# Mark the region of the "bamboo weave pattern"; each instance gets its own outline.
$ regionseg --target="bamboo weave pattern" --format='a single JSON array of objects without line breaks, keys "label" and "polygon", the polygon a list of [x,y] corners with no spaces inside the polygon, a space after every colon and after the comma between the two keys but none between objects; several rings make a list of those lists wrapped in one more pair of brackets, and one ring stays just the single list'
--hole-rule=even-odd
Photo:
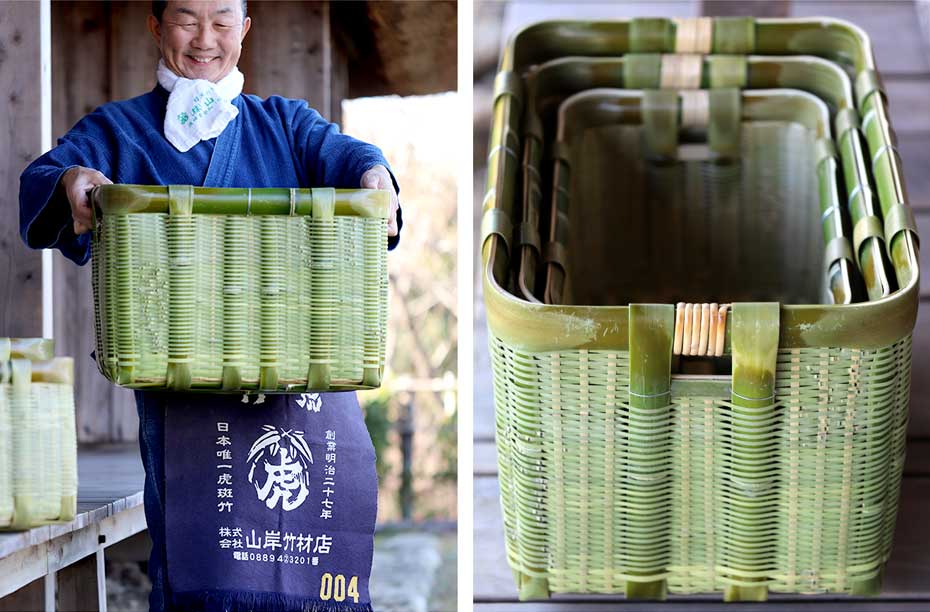
[{"label": "bamboo weave pattern", "polygon": [[[378,385],[385,358],[387,307],[386,219],[335,215],[332,219],[267,214],[263,216],[143,213],[113,215],[95,231],[93,262],[98,364],[103,374],[117,383],[134,388],[179,388],[223,390],[314,390],[368,388]],[[189,364],[189,388],[171,379],[171,364]]]},{"label": "bamboo weave pattern", "polygon": [[[872,594],[878,590],[880,569],[890,554],[904,454],[910,372],[910,336],[880,350],[834,349],[779,349],[774,404],[757,410],[733,405],[727,378],[673,378],[670,404],[652,409],[634,409],[629,402],[629,354],[624,351],[568,351],[525,354],[491,336],[500,481],[507,551],[511,567],[530,579],[545,581],[552,592],[611,593],[623,589],[625,583],[666,580],[669,593],[692,593],[724,590],[728,586],[766,586],[776,592]],[[753,481],[741,481],[737,467],[746,455],[738,440],[747,436],[757,441],[752,453],[764,453]]]},{"label": "bamboo weave pattern", "polygon": [[[18,359],[0,364],[0,529],[22,530],[48,523],[73,520],[76,511],[77,485],[77,456],[73,388],[71,383],[47,382],[33,382],[28,360]],[[72,367],[68,358],[65,369],[69,371]],[[60,368],[61,364],[57,363],[53,367]]]}]

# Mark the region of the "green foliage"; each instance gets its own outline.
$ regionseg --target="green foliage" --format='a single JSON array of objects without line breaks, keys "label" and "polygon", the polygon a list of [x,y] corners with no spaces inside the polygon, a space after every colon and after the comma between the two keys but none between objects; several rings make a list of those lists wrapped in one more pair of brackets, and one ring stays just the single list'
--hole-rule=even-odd
[{"label": "green foliage", "polygon": [[376,455],[376,469],[379,478],[383,478],[389,467],[385,459],[385,450],[390,446],[389,433],[393,425],[389,412],[389,399],[385,396],[379,396],[367,401],[363,407],[366,426],[370,434]]}]

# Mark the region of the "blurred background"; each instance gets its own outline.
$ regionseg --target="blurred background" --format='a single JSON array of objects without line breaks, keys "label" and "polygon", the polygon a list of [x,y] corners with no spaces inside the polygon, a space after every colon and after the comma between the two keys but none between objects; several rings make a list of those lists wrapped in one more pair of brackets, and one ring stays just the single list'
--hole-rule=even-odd
[{"label": "blurred background", "polygon": [[[457,297],[455,284],[457,191],[455,147],[444,130],[456,104],[457,12],[455,1],[395,2],[251,2],[247,6],[253,25],[244,43],[239,69],[245,74],[245,93],[302,98],[349,134],[381,147],[400,184],[405,223],[399,248],[390,254],[390,314],[387,370],[382,389],[359,396],[377,453],[380,493],[374,565],[370,588],[376,610],[455,610],[456,545]],[[82,512],[126,507],[111,518],[118,521],[141,503],[142,471],[139,460],[137,411],[131,393],[104,380],[90,356],[94,343],[90,266],[77,267],[56,251],[53,255],[53,323],[57,354],[75,356],[75,395]],[[42,253],[25,248],[20,239],[17,211],[18,175],[40,152],[40,3],[0,1],[0,88],[5,96],[0,112],[0,179],[4,214],[0,220],[0,331],[12,337],[42,336]],[[154,88],[158,52],[145,25],[151,2],[51,2],[51,135],[53,143],[87,113],[105,102],[138,96]],[[150,544],[145,530],[117,543],[107,542],[105,568],[108,607],[118,611],[147,610],[148,580],[144,572]],[[31,591],[43,589],[41,579],[7,599],[0,590],[0,609],[26,609]],[[117,500],[105,487],[106,474],[122,473],[132,489]],[[0,561],[17,548],[0,540]]]},{"label": "blurred background", "polygon": [[[475,2],[473,79],[474,83],[474,228],[481,227],[481,206],[486,190],[487,156],[492,114],[493,84],[501,49],[516,31],[534,22],[555,19],[620,19],[640,16],[675,17],[746,15],[761,17],[805,17],[828,16],[848,20],[863,28],[871,38],[875,58],[887,95],[909,197],[921,236],[930,236],[930,29],[930,0],[675,0],[604,2],[484,1]],[[476,231],[472,251],[475,264],[474,381],[474,598],[476,611],[531,609],[556,609],[557,603],[518,603],[513,577],[507,564],[501,515],[494,431],[494,409],[485,312],[481,292],[479,235]],[[913,609],[927,609],[930,592],[925,578],[930,570],[926,548],[927,534],[920,521],[930,507],[930,489],[926,485],[930,467],[930,353],[930,249],[925,247],[920,255],[923,273],[918,320],[914,335],[911,393],[911,417],[898,532],[885,579],[887,597],[918,601]],[[617,600],[575,598],[566,603],[572,609],[599,610],[616,609]],[[670,609],[670,603],[641,605],[635,609]],[[687,603],[688,609],[716,609],[720,606]]]}]

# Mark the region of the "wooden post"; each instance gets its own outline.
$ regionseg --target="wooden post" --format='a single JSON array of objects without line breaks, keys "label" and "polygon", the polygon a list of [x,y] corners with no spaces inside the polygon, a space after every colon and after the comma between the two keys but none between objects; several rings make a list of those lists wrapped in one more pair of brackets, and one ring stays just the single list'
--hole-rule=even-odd
[{"label": "wooden post", "polygon": [[40,9],[39,2],[2,2],[0,6],[0,186],[0,209],[6,212],[0,219],[0,335],[33,337],[42,335],[42,253],[27,248],[19,236],[19,176],[28,164],[41,154],[41,97]]},{"label": "wooden post", "polygon": [[[55,2],[52,8],[52,18],[55,35],[53,47],[53,133],[56,140],[87,114],[111,99],[123,99],[144,93],[153,87],[157,53],[146,29],[145,18],[149,13],[150,3]],[[137,437],[138,419],[131,391],[114,386],[100,374],[90,355],[95,346],[93,303],[90,264],[79,267],[56,251],[54,258],[54,323],[57,353],[75,357],[75,402],[78,439],[83,443],[133,440]]]}]

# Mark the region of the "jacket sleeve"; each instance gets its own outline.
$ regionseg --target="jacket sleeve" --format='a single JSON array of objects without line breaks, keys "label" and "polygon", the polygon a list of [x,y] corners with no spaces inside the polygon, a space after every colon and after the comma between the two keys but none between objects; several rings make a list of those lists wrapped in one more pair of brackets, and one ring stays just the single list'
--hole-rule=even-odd
[{"label": "jacket sleeve", "polygon": [[[337,124],[326,121],[319,113],[302,101],[293,101],[295,105],[291,119],[291,132],[294,138],[294,150],[312,184],[346,188],[358,188],[364,172],[376,165],[382,165],[389,171],[397,195],[400,190],[395,176],[381,150],[377,147],[341,133]],[[388,248],[393,249],[399,242],[403,223],[402,214],[399,208],[397,215],[398,235],[388,239]]]},{"label": "jacket sleeve", "polygon": [[85,264],[90,256],[90,232],[75,236],[70,205],[59,183],[63,173],[71,167],[82,166],[95,169],[110,177],[111,167],[110,159],[102,138],[95,137],[93,131],[96,121],[85,117],[74,129],[59,140],[58,145],[35,160],[20,175],[20,227],[21,237],[28,246],[35,249],[58,248],[62,254],[79,265]]}]

